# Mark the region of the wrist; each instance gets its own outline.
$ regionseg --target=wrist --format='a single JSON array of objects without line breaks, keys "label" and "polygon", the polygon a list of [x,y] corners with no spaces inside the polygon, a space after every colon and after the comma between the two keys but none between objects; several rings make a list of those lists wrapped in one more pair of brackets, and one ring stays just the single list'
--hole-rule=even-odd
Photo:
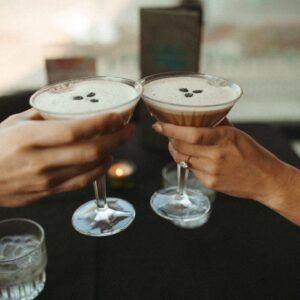
[{"label": "wrist", "polygon": [[293,167],[281,161],[278,161],[278,166],[273,170],[272,174],[273,175],[269,174],[269,179],[267,185],[266,192],[258,201],[267,206],[296,224],[300,225],[300,171]]}]

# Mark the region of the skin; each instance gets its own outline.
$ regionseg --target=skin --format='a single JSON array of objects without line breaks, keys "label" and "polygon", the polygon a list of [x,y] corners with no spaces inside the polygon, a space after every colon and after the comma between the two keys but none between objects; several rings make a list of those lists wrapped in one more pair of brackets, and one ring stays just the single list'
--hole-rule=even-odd
[{"label": "skin", "polygon": [[174,160],[178,163],[183,161],[188,163],[190,169],[197,178],[208,188],[240,198],[246,198],[255,200],[267,206],[296,224],[300,226],[300,171],[278,159],[276,156],[260,145],[248,135],[240,130],[231,126],[227,120],[219,126],[215,128],[206,128],[186,127],[163,123],[156,123],[152,126],[157,132],[169,138],[169,150]]},{"label": "skin", "polygon": [[54,194],[79,189],[86,186],[106,172],[112,162],[111,152],[129,139],[134,131],[132,125],[123,125],[122,117],[118,114],[112,114],[84,119],[68,120],[43,120],[41,116],[32,109],[22,113],[14,115],[0,123],[0,143],[1,147],[0,166],[0,207],[14,207],[23,206],[42,198]]}]

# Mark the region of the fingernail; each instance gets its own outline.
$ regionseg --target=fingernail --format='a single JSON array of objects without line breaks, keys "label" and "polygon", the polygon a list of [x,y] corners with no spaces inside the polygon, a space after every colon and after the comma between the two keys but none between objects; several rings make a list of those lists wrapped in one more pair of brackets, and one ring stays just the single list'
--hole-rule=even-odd
[{"label": "fingernail", "polygon": [[162,126],[160,125],[162,124],[156,123],[152,125],[152,128],[157,132],[161,133],[163,130]]}]

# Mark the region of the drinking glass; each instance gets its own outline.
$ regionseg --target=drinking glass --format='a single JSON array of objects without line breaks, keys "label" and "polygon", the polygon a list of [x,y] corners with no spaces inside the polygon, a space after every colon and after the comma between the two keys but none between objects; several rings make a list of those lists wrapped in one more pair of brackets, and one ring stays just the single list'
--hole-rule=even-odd
[{"label": "drinking glass", "polygon": [[[51,119],[67,119],[88,117],[98,115],[104,115],[110,113],[120,113],[123,117],[124,125],[128,123],[141,96],[143,88],[139,83],[129,79],[116,77],[97,76],[99,77],[92,77],[70,80],[47,86],[39,90],[31,97],[30,102],[31,106],[41,113],[44,118]],[[46,92],[50,89],[71,89],[73,83],[84,82],[88,84],[90,80],[95,81],[101,81],[105,83],[113,82],[128,85],[135,91],[134,96],[126,102],[122,102],[122,104],[84,113],[62,113],[49,111],[45,111],[39,107],[35,100],[39,94]],[[106,176],[104,175],[93,183],[94,191],[95,195],[95,199],[89,201],[80,206],[74,213],[72,219],[72,225],[77,231],[85,235],[94,236],[107,236],[115,234],[125,229],[131,224],[135,217],[135,211],[133,206],[128,202],[123,199],[110,197],[106,197]]]},{"label": "drinking glass", "polygon": [[45,241],[45,236],[43,228],[37,223],[28,219],[18,219],[9,219],[0,221],[0,300],[26,300],[35,299],[43,289],[46,281],[45,269],[47,262],[46,248]]},{"label": "drinking glass", "polygon": [[[230,81],[216,76],[197,73],[171,72],[151,75],[139,80],[144,87],[142,98],[151,115],[157,120],[166,123],[170,123],[181,126],[204,127],[212,127],[216,126],[225,118],[227,114],[242,94],[242,89],[236,84]],[[189,169],[187,161],[183,161],[177,164],[177,187],[170,187],[162,189],[154,193],[150,201],[151,207],[159,216],[172,221],[190,221],[198,219],[209,212],[210,208],[210,202],[208,198],[199,191],[186,188]],[[184,77],[185,83],[191,78],[197,78],[201,81],[214,87],[228,87],[235,95],[232,100],[225,99],[217,104],[201,105],[203,104],[191,105],[187,102],[178,104],[172,101],[172,95],[167,93],[165,89],[163,99],[153,92],[150,97],[146,92],[148,84],[154,84],[156,80],[160,80],[162,90],[168,81]],[[189,98],[193,96],[185,87],[180,86],[176,86],[176,92],[181,93],[187,93],[185,96]],[[195,94],[202,93],[202,90],[194,90]]]}]

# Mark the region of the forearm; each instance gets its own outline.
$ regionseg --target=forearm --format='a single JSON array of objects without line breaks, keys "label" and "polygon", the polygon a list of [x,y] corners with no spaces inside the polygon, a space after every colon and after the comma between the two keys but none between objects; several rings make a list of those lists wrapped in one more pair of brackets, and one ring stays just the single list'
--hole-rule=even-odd
[{"label": "forearm", "polygon": [[272,209],[286,218],[292,222],[300,226],[300,171],[293,167],[285,163],[281,162],[281,167],[279,173],[275,177],[273,181],[271,179],[272,185],[269,193],[263,199],[259,199],[260,202]]}]

